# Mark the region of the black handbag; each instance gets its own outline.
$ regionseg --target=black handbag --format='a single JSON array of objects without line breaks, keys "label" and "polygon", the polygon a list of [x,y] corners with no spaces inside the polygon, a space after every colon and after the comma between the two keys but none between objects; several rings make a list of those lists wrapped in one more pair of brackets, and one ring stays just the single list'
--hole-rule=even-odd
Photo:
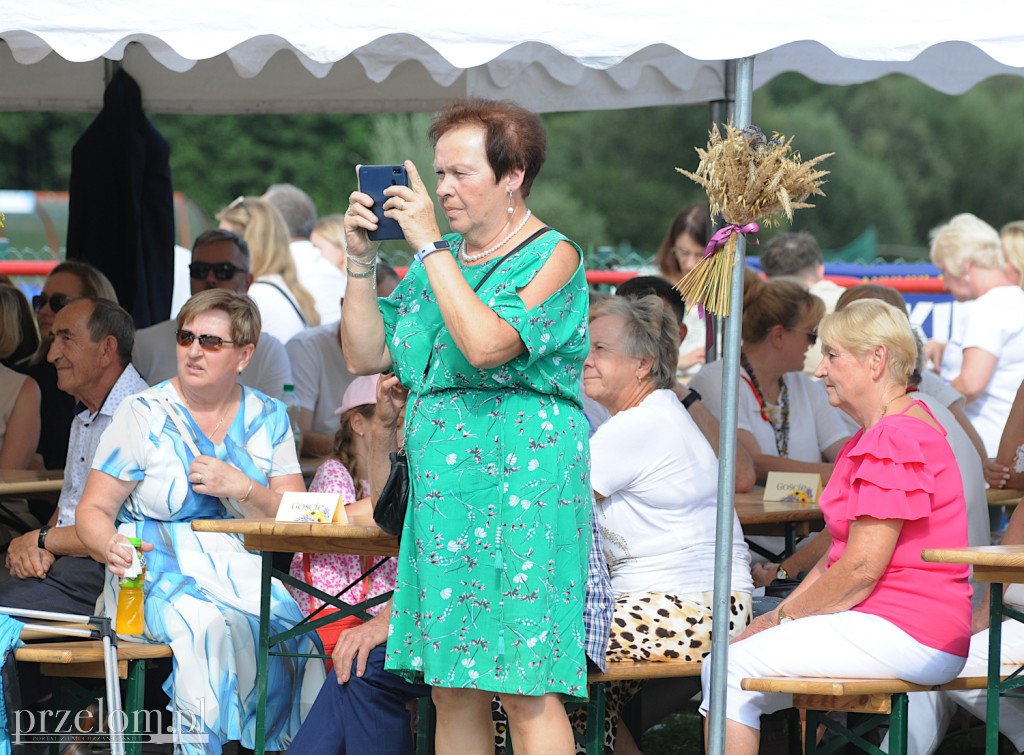
[{"label": "black handbag", "polygon": [[[407,456],[404,448],[389,454],[391,466],[388,478],[379,495],[373,511],[374,522],[386,533],[401,538],[409,499],[410,485]],[[546,226],[537,231],[491,267],[474,288],[474,292],[478,292],[486,280],[506,261],[510,259],[521,249],[551,229]],[[425,375],[429,372],[430,359],[428,359]]]},{"label": "black handbag", "polygon": [[390,454],[391,469],[388,478],[381,491],[373,511],[373,519],[381,529],[388,534],[400,537],[403,527],[409,498],[410,486],[407,457],[404,448]]}]

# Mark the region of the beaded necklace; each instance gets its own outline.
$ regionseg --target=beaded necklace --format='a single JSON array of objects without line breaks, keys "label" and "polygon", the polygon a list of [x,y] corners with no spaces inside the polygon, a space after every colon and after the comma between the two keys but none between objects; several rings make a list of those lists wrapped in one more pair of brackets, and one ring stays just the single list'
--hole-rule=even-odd
[{"label": "beaded necklace", "polygon": [[780,393],[778,405],[768,404],[765,400],[751,365],[745,354],[741,351],[740,357],[741,365],[749,377],[742,376],[751,388],[758,402],[762,419],[770,424],[774,433],[777,452],[780,457],[786,457],[788,452],[788,441],[790,422],[790,407],[788,397],[788,388],[783,378],[779,378]]}]

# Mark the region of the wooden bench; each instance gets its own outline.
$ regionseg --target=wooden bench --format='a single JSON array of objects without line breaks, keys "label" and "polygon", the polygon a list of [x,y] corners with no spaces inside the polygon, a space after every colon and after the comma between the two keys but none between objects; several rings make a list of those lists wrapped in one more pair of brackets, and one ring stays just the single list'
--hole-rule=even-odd
[{"label": "wooden bench", "polygon": [[[806,714],[805,755],[833,752],[848,743],[866,752],[881,752],[863,736],[880,724],[889,723],[889,752],[895,755],[907,755],[907,694],[911,692],[986,689],[987,676],[960,676],[946,684],[930,686],[915,684],[896,679],[780,677],[744,678],[740,684],[744,690],[793,694],[793,706]],[[826,715],[832,711],[868,714],[867,718],[860,722],[852,729],[848,729]],[[839,737],[819,747],[817,733],[820,724]],[[1003,667],[1001,673],[1004,678],[1015,671],[1017,667]]]},{"label": "wooden bench", "polygon": [[[29,642],[15,651],[16,661],[39,663],[41,673],[46,676],[73,678],[105,678],[103,642],[98,640],[83,641]],[[123,709],[127,717],[129,735],[135,732],[136,712],[143,709],[145,684],[145,662],[151,659],[172,657],[170,645],[121,642],[117,646],[117,665],[119,678],[128,680]],[[141,753],[142,743],[129,737],[125,746],[126,755],[137,755]],[[34,635],[23,632],[22,639],[31,640]]]}]

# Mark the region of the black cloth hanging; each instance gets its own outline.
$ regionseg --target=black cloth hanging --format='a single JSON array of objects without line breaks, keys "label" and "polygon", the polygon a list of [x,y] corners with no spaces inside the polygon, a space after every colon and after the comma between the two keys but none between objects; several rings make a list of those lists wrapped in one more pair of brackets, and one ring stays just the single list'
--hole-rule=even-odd
[{"label": "black cloth hanging", "polygon": [[137,329],[168,319],[172,294],[174,243],[174,214],[169,143],[150,122],[143,111],[140,88],[130,76],[119,68],[105,90],[103,109],[72,149],[67,258],[91,263],[105,273],[113,284],[121,305],[133,315]]}]

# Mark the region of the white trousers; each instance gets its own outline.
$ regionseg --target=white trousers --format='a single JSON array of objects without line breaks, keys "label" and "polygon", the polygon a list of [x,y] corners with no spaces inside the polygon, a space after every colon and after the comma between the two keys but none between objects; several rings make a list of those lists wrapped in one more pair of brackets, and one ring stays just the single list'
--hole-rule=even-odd
[{"label": "white trousers", "polygon": [[[920,684],[941,684],[956,677],[965,663],[963,658],[925,646],[885,619],[856,611],[847,611],[834,614],[806,617],[770,628],[730,646],[728,658],[726,718],[759,730],[761,715],[792,707],[792,696],[788,694],[752,692],[740,689],[741,679],[750,677],[789,676],[875,678],[897,678]],[[710,698],[711,663],[708,657],[702,667],[703,700],[700,710],[706,717]]]},{"label": "white trousers", "polygon": [[[981,720],[986,719],[986,690],[911,693],[908,697],[909,710],[908,753],[915,755],[929,755],[937,749],[943,738],[957,706],[963,707]],[[1004,697],[1000,699],[999,730],[1010,739],[1018,751],[1024,750],[1024,699]],[[1024,663],[1024,624],[1014,621],[1007,621],[1002,624],[1001,662],[1005,664]],[[971,637],[970,650],[963,673],[974,676],[987,675],[989,631],[985,630]],[[887,751],[887,738],[881,747]]]}]

